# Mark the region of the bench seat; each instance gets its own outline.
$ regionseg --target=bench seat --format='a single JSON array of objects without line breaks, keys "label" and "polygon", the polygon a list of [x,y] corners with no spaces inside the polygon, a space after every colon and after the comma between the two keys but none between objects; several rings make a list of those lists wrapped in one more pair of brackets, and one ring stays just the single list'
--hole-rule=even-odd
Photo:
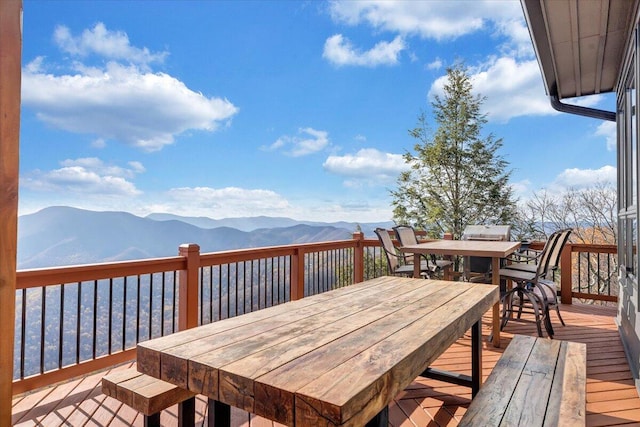
[{"label": "bench seat", "polygon": [[194,411],[195,407],[194,393],[166,382],[141,373],[135,367],[113,372],[102,378],[102,388],[103,394],[114,398],[131,407],[145,416],[145,425],[151,426],[160,425],[160,411],[180,403],[179,411]]},{"label": "bench seat", "polygon": [[547,339],[529,336],[515,335],[477,395],[473,399],[459,426],[584,426],[586,421],[586,345],[582,343]]}]

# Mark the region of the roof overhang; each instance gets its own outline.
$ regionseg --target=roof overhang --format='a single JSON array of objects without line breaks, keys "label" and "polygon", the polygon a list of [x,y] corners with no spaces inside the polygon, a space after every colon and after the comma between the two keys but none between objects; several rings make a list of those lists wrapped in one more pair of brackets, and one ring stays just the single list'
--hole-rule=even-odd
[{"label": "roof overhang", "polygon": [[556,100],[615,91],[621,71],[625,51],[632,36],[632,32],[639,0],[521,0],[522,6],[542,74],[547,94]]}]

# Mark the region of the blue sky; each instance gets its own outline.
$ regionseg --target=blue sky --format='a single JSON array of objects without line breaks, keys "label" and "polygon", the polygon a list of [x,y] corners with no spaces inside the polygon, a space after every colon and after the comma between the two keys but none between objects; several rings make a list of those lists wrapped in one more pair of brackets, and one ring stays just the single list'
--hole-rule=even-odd
[{"label": "blue sky", "polygon": [[[519,1],[228,1],[86,1],[24,0],[20,215],[54,205],[68,205],[86,209],[127,211],[142,216],[154,212],[215,218],[266,215],[308,220],[373,222],[391,220],[389,189],[395,188],[398,175],[407,167],[401,156],[417,142],[408,135],[423,110],[432,124],[430,99],[441,90],[446,68],[461,60],[468,67],[476,92],[486,97],[483,108],[489,120],[483,131],[504,139],[502,154],[513,170],[511,183],[522,201],[541,188],[554,192],[604,181],[615,182],[615,124],[555,112],[548,104]],[[607,95],[575,100],[582,105],[614,110],[614,97]]]}]

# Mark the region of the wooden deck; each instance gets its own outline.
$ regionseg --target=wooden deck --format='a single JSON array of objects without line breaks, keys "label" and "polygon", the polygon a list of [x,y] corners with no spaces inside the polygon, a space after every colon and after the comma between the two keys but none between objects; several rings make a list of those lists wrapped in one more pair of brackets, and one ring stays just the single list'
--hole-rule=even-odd
[{"label": "wooden deck", "polygon": [[[552,312],[552,318],[558,339],[587,343],[587,426],[640,425],[640,401],[625,356],[614,319],[616,309],[576,304],[560,308],[567,326],[563,327]],[[104,396],[100,390],[100,381],[104,371],[69,382],[15,397],[13,401],[13,423],[17,426],[143,426],[143,419],[139,414],[111,398]],[[414,383],[396,397],[390,408],[390,425],[396,427],[457,425],[471,399],[470,389],[419,377]],[[531,324],[509,323],[503,332],[501,349],[496,349],[486,343],[491,321],[490,315],[485,315],[483,329],[485,344],[483,355],[483,373],[486,378],[514,333],[535,335],[535,327]],[[454,371],[470,373],[470,359],[469,355],[470,335],[460,340],[439,358],[434,366]],[[232,410],[232,426],[274,426],[271,422],[239,410]],[[177,407],[162,413],[162,426],[177,426]],[[198,425],[206,425],[206,403],[200,396],[196,405]],[[128,363],[112,369],[122,369],[132,365]]]}]

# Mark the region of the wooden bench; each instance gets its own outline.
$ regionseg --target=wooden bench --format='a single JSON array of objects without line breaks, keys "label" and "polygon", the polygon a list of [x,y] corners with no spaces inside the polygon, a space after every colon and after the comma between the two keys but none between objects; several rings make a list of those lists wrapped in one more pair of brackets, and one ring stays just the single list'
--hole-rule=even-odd
[{"label": "wooden bench", "polygon": [[586,417],[586,344],[580,343],[516,335],[504,352],[479,392],[473,399],[459,426],[585,426]]},{"label": "wooden bench", "polygon": [[179,403],[179,420],[184,420],[185,425],[193,425],[195,413],[195,394],[186,390],[166,382],[141,373],[135,367],[113,372],[102,378],[102,393],[118,400],[143,414],[145,426],[160,426],[160,411]]}]

